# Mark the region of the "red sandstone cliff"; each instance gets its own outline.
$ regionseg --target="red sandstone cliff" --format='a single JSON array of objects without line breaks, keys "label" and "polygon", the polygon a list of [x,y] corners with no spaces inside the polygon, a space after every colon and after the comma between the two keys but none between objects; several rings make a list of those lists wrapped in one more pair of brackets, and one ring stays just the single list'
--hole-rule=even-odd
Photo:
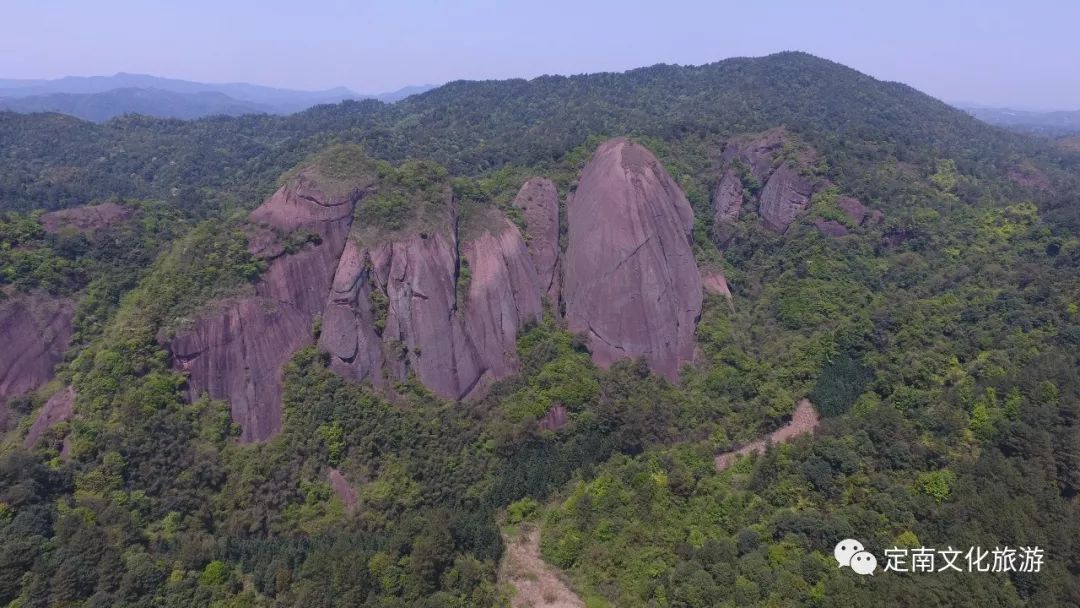
[{"label": "red sandstone cliff", "polygon": [[[243,441],[263,441],[278,432],[282,420],[281,369],[296,350],[312,343],[314,319],[322,318],[318,343],[330,356],[331,369],[350,380],[388,387],[412,374],[431,391],[450,400],[481,397],[493,382],[517,372],[516,342],[521,329],[542,317],[545,296],[554,304],[565,299],[567,324],[572,331],[587,331],[595,362],[604,367],[621,358],[644,356],[654,370],[674,380],[682,363],[693,360],[695,324],[702,305],[702,282],[691,248],[692,211],[683,193],[648,149],[618,138],[601,146],[583,172],[576,195],[568,204],[569,248],[564,256],[559,249],[559,195],[550,180],[535,177],[525,182],[513,203],[524,216],[524,232],[494,207],[472,213],[468,229],[462,227],[457,203],[448,193],[443,202],[427,205],[422,228],[381,233],[357,210],[357,227],[351,227],[355,204],[375,183],[366,183],[331,194],[316,170],[301,172],[250,215],[249,248],[271,263],[251,295],[219,301],[170,344],[177,366],[188,372],[191,397],[205,393],[229,401]],[[284,236],[295,231],[314,233],[318,238],[295,253],[285,253]]]},{"label": "red sandstone cliff", "polygon": [[568,205],[569,241],[565,259],[564,299],[569,330],[587,334],[594,361],[603,368],[622,358],[645,357],[652,370],[674,380],[681,364],[693,359],[695,325],[702,306],[702,282],[691,247],[692,210],[682,191],[648,150],[621,137],[601,145],[583,171],[577,190]]},{"label": "red sandstone cliff", "polygon": [[[369,184],[359,182],[346,187],[327,188],[315,170],[303,170],[249,215],[254,226],[250,247],[254,254],[272,258],[269,267],[255,288],[255,295],[218,302],[189,329],[174,337],[169,345],[178,366],[189,374],[189,392],[193,398],[207,392],[212,398],[229,400],[233,420],[240,425],[242,441],[261,441],[279,432],[282,415],[281,368],[297,350],[312,343],[312,325],[323,306],[350,228],[354,206]],[[296,253],[284,255],[280,240],[285,234],[301,230],[315,234],[317,242],[307,244]]]},{"label": "red sandstone cliff", "polygon": [[0,428],[6,428],[9,421],[6,403],[11,398],[25,394],[39,387],[53,378],[55,366],[61,361],[72,334],[71,323],[75,308],[73,301],[36,294],[21,294],[0,302],[0,357]]},{"label": "red sandstone cliff", "polygon": [[411,370],[433,392],[453,400],[481,395],[490,383],[516,371],[516,341],[519,328],[542,315],[541,298],[546,286],[539,277],[520,232],[509,220],[497,215],[493,227],[483,230],[478,236],[458,245],[453,221],[454,213],[451,202],[443,229],[427,233],[403,236],[365,248],[351,241],[340,260],[324,317],[320,344],[332,354],[332,368],[354,380],[368,379],[381,386],[387,378],[402,380]]}]

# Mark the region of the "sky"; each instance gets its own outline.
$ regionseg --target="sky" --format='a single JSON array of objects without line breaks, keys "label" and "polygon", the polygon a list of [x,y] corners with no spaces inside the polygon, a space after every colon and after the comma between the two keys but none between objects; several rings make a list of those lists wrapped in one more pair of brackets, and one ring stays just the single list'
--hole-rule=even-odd
[{"label": "sky", "polygon": [[439,1],[307,0],[0,0],[0,78],[54,78],[69,75],[107,75],[123,71],[209,82],[244,82],[300,89],[320,89],[343,85],[362,93],[388,92],[404,86],[464,79],[493,79],[622,70],[661,63],[700,64],[735,56],[759,56],[785,50],[801,50],[842,63],[881,79],[902,81],[946,101],[1032,109],[1080,109],[1080,3],[1072,0],[985,1],[784,1],[630,0],[517,2],[486,0]]}]

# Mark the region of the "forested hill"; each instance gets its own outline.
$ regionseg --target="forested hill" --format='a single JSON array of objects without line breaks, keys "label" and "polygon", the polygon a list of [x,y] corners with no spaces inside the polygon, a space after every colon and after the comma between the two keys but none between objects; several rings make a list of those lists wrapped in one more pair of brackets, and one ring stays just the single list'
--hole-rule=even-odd
[{"label": "forested hill", "polygon": [[626,135],[707,140],[784,125],[831,152],[835,180],[857,180],[859,168],[888,157],[915,164],[942,155],[955,158],[965,173],[991,176],[1015,156],[1045,158],[1051,165],[1080,163],[1075,157],[1064,160],[1048,145],[988,126],[951,107],[902,84],[881,82],[844,66],[794,51],[756,59],[731,59],[698,67],[656,66],[617,73],[486,82],[454,82],[390,106],[373,100],[321,106],[288,117],[268,116],[219,117],[187,122],[127,116],[98,126],[60,115],[19,115],[0,112],[0,154],[6,163],[0,188],[0,209],[59,208],[113,195],[125,197],[181,196],[193,206],[230,198],[251,207],[267,193],[277,175],[330,142],[362,143],[375,156],[393,161],[411,157],[435,160],[457,174],[475,175],[509,164],[533,166],[553,162],[591,135]]},{"label": "forested hill", "polygon": [[[522,559],[553,568],[589,608],[1077,606],[1080,595],[1080,147],[1002,131],[901,84],[886,83],[804,53],[786,53],[694,67],[655,66],[622,73],[450,84],[390,106],[370,100],[319,106],[299,114],[180,121],[128,116],[97,125],[55,114],[0,114],[0,603],[23,607],[482,608],[523,604],[510,585],[558,578],[506,570]],[[887,549],[1042,549],[1041,570],[1000,562],[997,571],[882,572]],[[875,577],[837,567],[832,548],[844,538],[856,538],[880,559]]]}]

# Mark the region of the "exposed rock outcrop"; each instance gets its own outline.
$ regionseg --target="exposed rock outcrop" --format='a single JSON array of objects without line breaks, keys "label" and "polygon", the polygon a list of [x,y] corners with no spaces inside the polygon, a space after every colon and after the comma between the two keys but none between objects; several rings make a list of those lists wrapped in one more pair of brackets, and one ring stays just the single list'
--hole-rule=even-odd
[{"label": "exposed rock outcrop", "polygon": [[836,205],[849,219],[854,224],[859,226],[878,223],[884,218],[884,214],[880,211],[866,207],[861,201],[854,197],[850,196],[838,196],[836,199]]},{"label": "exposed rock outcrop", "polygon": [[332,489],[344,505],[346,512],[353,512],[357,504],[358,500],[357,492],[349,483],[339,469],[331,468],[327,472],[327,479]]},{"label": "exposed rock outcrop", "polygon": [[558,430],[565,426],[569,421],[568,411],[566,407],[562,405],[553,405],[538,422],[538,426],[541,430],[552,431]]},{"label": "exposed rock outcrop", "polygon": [[[795,218],[808,209],[814,194],[831,186],[828,180],[815,175],[814,167],[818,159],[816,152],[810,147],[800,144],[784,128],[776,128],[757,135],[734,137],[728,141],[716,164],[721,177],[712,194],[713,224],[712,231],[714,239],[720,247],[728,244],[734,235],[734,227],[744,206],[744,187],[757,193],[757,211],[764,226],[777,233],[785,233]],[[857,225],[878,221],[883,217],[880,211],[867,209],[859,200],[849,196],[838,196],[835,204]],[[832,238],[848,234],[848,227],[832,219],[818,218],[814,223],[821,232]]]},{"label": "exposed rock outcrop", "polygon": [[775,128],[757,135],[736,137],[728,141],[719,159],[721,179],[713,193],[713,232],[720,244],[724,244],[731,238],[730,228],[738,219],[743,206],[743,172],[748,173],[746,178],[758,192],[757,210],[765,227],[776,232],[785,232],[795,217],[809,206],[811,197],[819,187],[818,180],[807,176],[807,169],[815,160],[814,152],[807,147],[797,145],[790,134],[783,128]]},{"label": "exposed rock outcrop", "polygon": [[103,204],[83,206],[44,213],[40,219],[45,232],[56,233],[63,229],[68,228],[87,234],[110,227],[130,219],[135,213],[135,209],[113,202]]},{"label": "exposed rock outcrop", "polygon": [[839,238],[848,234],[848,229],[842,224],[834,220],[829,220],[821,218],[814,218],[814,226],[825,236],[832,238]]},{"label": "exposed rock outcrop", "polygon": [[814,183],[785,161],[771,175],[760,193],[759,210],[764,226],[776,232],[784,232],[798,214],[807,208],[814,191]]},{"label": "exposed rock outcrop", "polygon": [[533,177],[524,184],[512,203],[523,211],[525,218],[528,247],[543,291],[553,306],[558,306],[561,286],[560,251],[559,237],[560,233],[558,194],[555,186],[549,179]]},{"label": "exposed rock outcrop", "polygon": [[[420,381],[435,393],[453,399],[464,398],[477,382],[483,370],[477,353],[471,348],[457,311],[456,288],[456,244],[439,232],[424,238],[420,234],[382,247],[374,252],[373,261],[377,279],[385,291],[389,304],[384,339],[399,346],[409,367],[415,370]],[[400,377],[404,375],[400,367],[393,374]]]},{"label": "exposed rock outcrop", "polygon": [[756,135],[735,137],[728,141],[721,155],[721,165],[729,166],[736,160],[747,168],[759,185],[763,185],[774,169],[776,160],[791,138],[787,131],[781,127],[777,127]]},{"label": "exposed rock outcrop", "polygon": [[[255,295],[217,302],[188,329],[175,336],[169,344],[177,366],[188,372],[190,397],[206,394],[230,402],[232,419],[241,426],[241,441],[264,441],[280,430],[282,411],[281,369],[296,350],[313,343],[312,326],[315,317],[321,313],[350,228],[355,203],[371,184],[363,178],[347,185],[324,179],[312,168],[299,173],[248,216],[253,225],[249,247],[254,254],[273,260],[255,288]],[[280,239],[301,230],[315,237],[296,253],[285,255]]]},{"label": "exposed rock outcrop", "polygon": [[564,299],[569,330],[586,333],[594,361],[603,368],[622,358],[644,357],[653,370],[671,379],[677,378],[680,365],[693,359],[695,326],[702,304],[702,285],[691,247],[693,212],[682,191],[648,150],[621,137],[601,145],[584,170],[577,190],[568,204],[569,242],[565,260]]},{"label": "exposed rock outcrop", "polygon": [[[247,231],[249,250],[270,264],[252,294],[214,302],[187,328],[169,340],[176,366],[188,372],[191,398],[204,393],[229,402],[243,441],[260,441],[277,434],[281,424],[282,367],[298,349],[313,343],[313,322],[319,318],[318,345],[330,355],[330,368],[347,379],[389,387],[412,376],[433,392],[448,399],[480,398],[492,383],[518,371],[517,338],[523,327],[542,318],[544,297],[556,304],[565,299],[569,329],[588,332],[594,360],[603,367],[621,358],[644,357],[654,370],[674,380],[682,363],[693,361],[695,324],[702,306],[702,281],[691,250],[692,209],[682,192],[649,151],[622,138],[603,144],[585,170],[569,211],[570,247],[565,257],[560,253],[558,192],[549,179],[532,178],[523,185],[513,203],[524,215],[525,234],[495,207],[467,207],[461,213],[446,183],[444,200],[430,198],[440,185],[426,185],[419,204],[395,210],[412,216],[392,224],[365,218],[366,207],[357,212],[357,226],[351,226],[356,202],[379,183],[326,184],[318,170],[301,171],[250,215]],[[553,409],[551,429],[565,424],[565,415]],[[400,184],[388,184],[397,200],[409,196]]]},{"label": "exposed rock outcrop", "polygon": [[297,308],[254,297],[244,297],[236,300],[223,302],[215,313],[207,314],[197,320],[191,330],[178,335],[170,342],[174,360],[180,369],[188,373],[189,395],[194,399],[204,393],[229,402],[233,421],[241,426],[241,441],[249,442],[265,440],[277,433],[280,428],[282,413],[281,368],[296,350],[311,343],[311,315]]},{"label": "exposed rock outcrop", "polygon": [[[387,305],[383,289],[376,279],[369,251],[362,251],[351,238],[346,244],[336,270],[332,287],[323,315],[320,346],[330,352],[332,369],[348,379],[355,381],[369,380],[378,387],[384,384],[383,368],[385,359],[381,333],[386,324]],[[373,299],[375,290],[380,297],[378,301],[384,303],[377,309]]]},{"label": "exposed rock outcrop", "polygon": [[458,246],[452,229],[406,236],[365,249],[350,241],[341,257],[323,322],[321,345],[333,355],[332,367],[346,377],[356,380],[369,379],[378,386],[387,378],[403,380],[411,369],[425,386],[445,398],[460,399],[480,396],[492,382],[516,371],[516,339],[520,327],[541,317],[543,287],[521,234],[513,224],[500,216],[495,227]]},{"label": "exposed rock outcrop", "polygon": [[25,394],[41,386],[53,378],[55,366],[61,362],[64,352],[68,347],[72,332],[71,324],[75,309],[73,301],[36,293],[32,294],[21,294],[0,302],[0,343],[3,347],[0,351],[0,429],[8,426],[8,410],[6,404],[9,399]]},{"label": "exposed rock outcrop", "polygon": [[70,418],[73,412],[73,406],[76,394],[72,387],[67,387],[53,394],[45,403],[29,429],[23,443],[24,447],[28,449],[33,448],[45,431],[51,427]]},{"label": "exposed rock outcrop", "polygon": [[470,275],[464,312],[466,334],[473,344],[485,371],[482,384],[485,388],[491,381],[505,377],[517,371],[517,331],[527,324],[541,319],[543,315],[542,298],[554,285],[539,275],[523,239],[516,226],[504,218],[501,225],[462,246],[463,258],[468,264]]},{"label": "exposed rock outcrop", "polygon": [[744,203],[743,188],[742,180],[738,172],[733,168],[729,167],[723,174],[713,193],[713,228],[714,234],[718,235],[721,241],[725,242],[730,238],[729,227],[737,223]]}]

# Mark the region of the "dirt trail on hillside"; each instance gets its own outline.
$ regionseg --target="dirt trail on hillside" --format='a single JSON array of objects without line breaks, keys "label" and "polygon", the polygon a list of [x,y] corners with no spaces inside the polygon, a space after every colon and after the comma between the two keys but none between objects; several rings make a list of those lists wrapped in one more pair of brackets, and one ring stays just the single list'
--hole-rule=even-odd
[{"label": "dirt trail on hillside", "polygon": [[517,591],[511,599],[511,608],[584,608],[585,604],[564,582],[556,569],[544,562],[540,555],[539,543],[540,539],[540,530],[534,526],[523,525],[516,536],[504,534],[505,552],[500,566],[498,578],[501,583]]},{"label": "dirt trail on hillside", "polygon": [[718,471],[722,471],[734,463],[739,456],[755,453],[762,453],[769,443],[777,444],[785,442],[807,433],[811,433],[818,425],[820,420],[810,401],[804,398],[800,400],[790,422],[770,434],[765,438],[753,442],[737,450],[721,453],[715,457],[715,465]]}]

